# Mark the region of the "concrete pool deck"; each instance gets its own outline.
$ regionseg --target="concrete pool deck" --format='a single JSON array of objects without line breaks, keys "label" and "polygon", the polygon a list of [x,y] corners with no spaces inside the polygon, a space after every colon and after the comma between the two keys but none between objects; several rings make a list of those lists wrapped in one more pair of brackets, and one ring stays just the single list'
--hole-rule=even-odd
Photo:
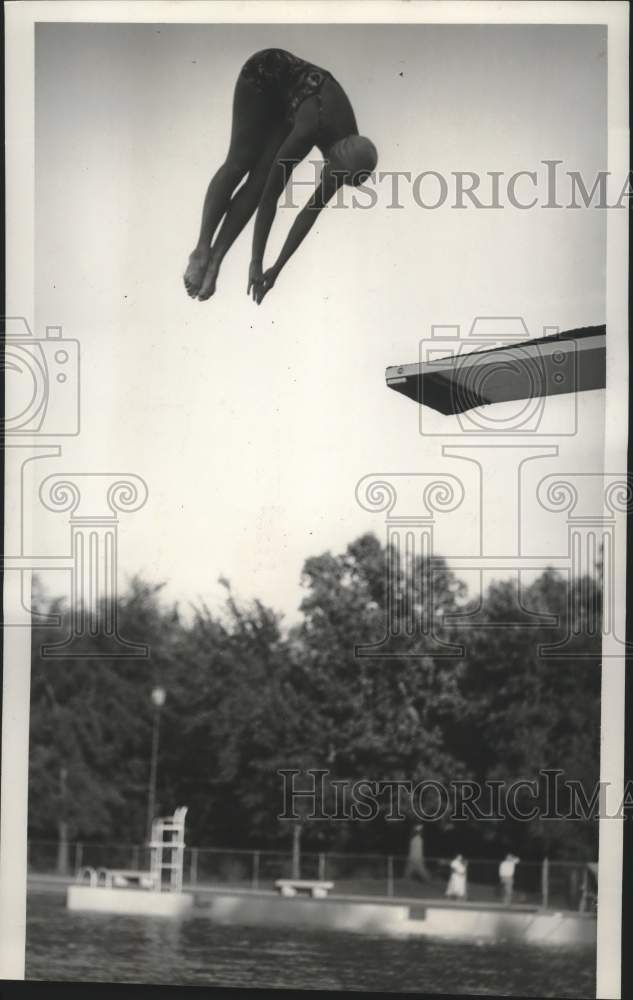
[{"label": "concrete pool deck", "polygon": [[322,901],[299,897],[287,899],[269,891],[207,889],[197,893],[197,909],[206,909],[211,919],[222,923],[289,926],[352,931],[403,936],[414,936],[494,942],[508,941],[554,945],[571,944],[594,947],[596,940],[596,921],[594,915],[568,911],[543,910],[534,906],[523,905],[517,906],[400,898],[339,896],[332,894]]},{"label": "concrete pool deck", "polygon": [[[544,910],[534,905],[518,904],[509,907],[499,903],[457,902],[438,899],[330,894],[326,899],[316,900],[304,897],[284,898],[273,890],[227,889],[221,886],[197,886],[189,890],[196,899],[191,915],[206,916],[212,921],[225,924],[264,926],[287,926],[384,934],[391,936],[413,936],[485,942],[521,942],[546,945],[575,945],[596,947],[596,914],[565,910]],[[28,886],[31,891],[64,893],[74,880],[57,875],[29,875]]]}]

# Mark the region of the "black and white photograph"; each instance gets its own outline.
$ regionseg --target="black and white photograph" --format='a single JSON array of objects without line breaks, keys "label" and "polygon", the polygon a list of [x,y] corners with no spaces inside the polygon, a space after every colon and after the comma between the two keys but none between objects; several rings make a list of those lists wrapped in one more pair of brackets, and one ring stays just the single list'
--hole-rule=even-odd
[{"label": "black and white photograph", "polygon": [[0,977],[8,981],[530,997],[619,998],[623,993],[623,858],[633,794],[625,779],[627,520],[633,506],[628,450],[627,244],[631,193],[628,135],[628,5],[621,3],[122,2],[6,3],[6,186],[4,674],[0,864]]}]

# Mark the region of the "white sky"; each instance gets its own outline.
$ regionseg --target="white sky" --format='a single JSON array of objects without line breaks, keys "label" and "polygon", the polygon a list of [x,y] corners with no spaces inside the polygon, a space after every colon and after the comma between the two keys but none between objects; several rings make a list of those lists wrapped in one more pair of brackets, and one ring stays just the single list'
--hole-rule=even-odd
[{"label": "white sky", "polygon": [[[181,276],[197,235],[203,191],[227,150],[233,81],[247,55],[266,46],[281,46],[330,69],[348,91],[362,132],[377,143],[381,170],[495,171],[538,170],[542,159],[555,159],[589,179],[606,166],[606,37],[601,27],[167,25],[38,25],[36,37],[36,329],[55,323],[82,343],[82,433],[46,471],[134,471],[147,481],[151,497],[145,510],[121,519],[120,569],[169,583],[168,596],[185,601],[203,597],[212,605],[223,596],[216,579],[224,573],[242,596],[257,596],[293,617],[300,595],[298,577],[305,557],[329,549],[337,552],[364,530],[384,531],[380,517],[361,510],[353,496],[358,479],[371,472],[452,472],[470,483],[467,465],[439,457],[443,438],[419,436],[418,407],[384,387],[385,366],[418,359],[418,342],[437,324],[470,325],[475,315],[523,316],[533,337],[547,324],[566,329],[605,321],[605,212],[597,210],[422,210],[404,190],[402,210],[389,209],[386,185],[372,211],[328,210],[259,310],[245,295],[252,227],[248,228],[225,261],[215,298],[204,304],[187,299]],[[559,440],[560,457],[540,465],[540,471],[598,471],[602,465],[603,393],[579,395],[579,434]],[[489,530],[516,516],[507,505],[507,454],[499,449],[484,517]],[[473,520],[461,510],[438,524],[439,551],[455,556],[473,551]],[[534,508],[528,516],[535,551],[563,554],[567,542],[563,522]],[[69,531],[62,515],[45,515],[38,526],[37,550],[58,551]],[[273,236],[277,246],[292,220],[291,210],[280,210]],[[437,436],[447,419],[425,411]]]}]

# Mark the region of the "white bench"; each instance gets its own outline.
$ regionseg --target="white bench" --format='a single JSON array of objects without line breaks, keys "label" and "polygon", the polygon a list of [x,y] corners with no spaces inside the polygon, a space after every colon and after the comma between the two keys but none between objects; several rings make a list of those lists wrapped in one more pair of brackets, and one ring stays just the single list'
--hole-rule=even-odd
[{"label": "white bench", "polygon": [[326,898],[329,891],[334,887],[334,883],[330,881],[310,880],[279,879],[275,882],[275,886],[283,897],[293,897],[300,893],[308,893],[312,898],[319,899]]}]

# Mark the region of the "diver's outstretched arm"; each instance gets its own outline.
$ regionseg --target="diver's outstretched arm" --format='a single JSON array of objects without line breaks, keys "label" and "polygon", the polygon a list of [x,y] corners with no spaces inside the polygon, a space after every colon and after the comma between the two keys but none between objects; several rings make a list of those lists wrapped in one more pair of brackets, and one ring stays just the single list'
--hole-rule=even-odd
[{"label": "diver's outstretched arm", "polygon": [[247,293],[261,278],[265,248],[276,213],[278,200],[297,165],[307,156],[314,144],[314,135],[312,131],[295,128],[280,147],[269,174],[261,199],[255,222],[252,251],[252,256]]},{"label": "diver's outstretched arm", "polygon": [[313,226],[319,214],[341,185],[342,181],[325,169],[321,175],[321,179],[309,201],[297,216],[291,228],[283,245],[278,258],[274,265],[264,273],[260,281],[253,285],[253,299],[259,304],[274,285],[279,273],[303,241]]}]

